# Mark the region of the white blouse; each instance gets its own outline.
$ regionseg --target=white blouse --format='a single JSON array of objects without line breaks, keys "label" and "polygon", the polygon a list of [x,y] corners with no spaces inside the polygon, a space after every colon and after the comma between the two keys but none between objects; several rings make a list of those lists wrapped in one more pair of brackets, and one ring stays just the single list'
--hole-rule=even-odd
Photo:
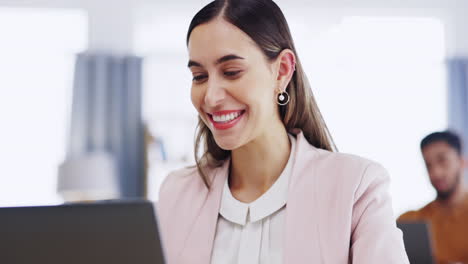
[{"label": "white blouse", "polygon": [[248,204],[239,201],[232,196],[227,179],[224,187],[218,220],[211,260],[211,264],[271,264],[282,263],[283,259],[283,242],[285,223],[285,209],[287,200],[288,186],[295,150],[295,138],[289,134],[291,145],[291,153],[286,166],[280,176],[272,186],[260,197],[256,200]]}]

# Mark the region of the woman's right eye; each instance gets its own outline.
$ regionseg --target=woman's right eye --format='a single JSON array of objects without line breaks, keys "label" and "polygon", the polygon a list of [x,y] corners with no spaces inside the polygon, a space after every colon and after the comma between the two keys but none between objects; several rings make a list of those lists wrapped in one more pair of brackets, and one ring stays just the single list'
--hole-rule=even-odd
[{"label": "woman's right eye", "polygon": [[193,81],[199,82],[208,77],[206,76],[208,75],[196,75],[194,76],[193,77]]}]

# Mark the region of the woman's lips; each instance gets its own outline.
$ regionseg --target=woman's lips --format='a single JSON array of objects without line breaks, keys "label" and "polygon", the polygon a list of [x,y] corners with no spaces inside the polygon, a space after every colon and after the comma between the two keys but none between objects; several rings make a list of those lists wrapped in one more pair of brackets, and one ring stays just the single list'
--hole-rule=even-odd
[{"label": "woman's lips", "polygon": [[245,112],[245,110],[225,110],[223,111],[219,111],[211,113],[207,113],[208,116],[211,122],[216,129],[221,130],[225,130],[231,128],[237,124],[241,119],[243,116]]}]

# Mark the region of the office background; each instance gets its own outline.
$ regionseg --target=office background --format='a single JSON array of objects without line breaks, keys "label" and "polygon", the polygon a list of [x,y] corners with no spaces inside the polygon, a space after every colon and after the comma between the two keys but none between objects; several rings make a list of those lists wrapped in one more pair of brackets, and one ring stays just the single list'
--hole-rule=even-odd
[{"label": "office background", "polygon": [[[0,206],[56,204],[68,199],[96,199],[145,196],[156,201],[160,184],[169,171],[193,163],[193,140],[197,114],[190,103],[191,76],[185,65],[188,59],[185,44],[185,35],[192,15],[210,1],[177,0],[173,1],[121,0],[36,0],[18,1],[0,0]],[[449,127],[459,132],[468,142],[468,85],[467,80],[468,32],[468,1],[413,0],[409,1],[363,0],[350,1],[326,0],[304,1],[278,0],[290,26],[302,62],[325,119],[340,151],[352,153],[378,161],[388,169],[392,178],[391,192],[396,216],[409,209],[419,208],[433,199],[435,194],[430,185],[419,150],[419,141],[428,133]]]}]

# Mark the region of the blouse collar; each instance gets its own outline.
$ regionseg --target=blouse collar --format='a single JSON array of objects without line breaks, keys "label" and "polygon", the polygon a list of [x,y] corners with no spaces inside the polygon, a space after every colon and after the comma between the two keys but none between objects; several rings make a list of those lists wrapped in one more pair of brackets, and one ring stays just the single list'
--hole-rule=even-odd
[{"label": "blouse collar", "polygon": [[291,174],[293,161],[295,152],[296,139],[291,135],[288,136],[291,144],[291,149],[288,161],[283,171],[279,177],[269,189],[264,194],[254,201],[250,203],[243,203],[234,198],[230,190],[228,183],[228,176],[226,179],[224,186],[220,210],[220,214],[227,220],[240,225],[244,225],[248,222],[255,222],[265,218],[271,215],[286,205],[287,199],[289,179]]}]

